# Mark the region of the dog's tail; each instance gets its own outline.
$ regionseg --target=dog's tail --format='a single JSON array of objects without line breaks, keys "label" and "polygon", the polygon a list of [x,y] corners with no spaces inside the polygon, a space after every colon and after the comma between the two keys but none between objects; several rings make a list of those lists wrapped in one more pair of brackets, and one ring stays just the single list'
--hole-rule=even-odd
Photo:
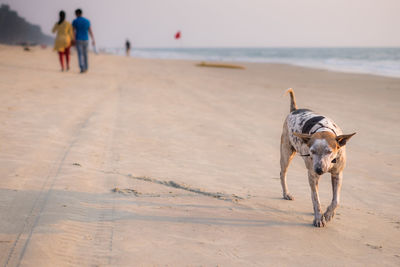
[{"label": "dog's tail", "polygon": [[291,112],[297,109],[297,106],[295,98],[294,92],[292,88],[290,88],[286,91],[286,95],[288,92],[290,95],[290,100],[291,98],[290,105],[290,112]]}]

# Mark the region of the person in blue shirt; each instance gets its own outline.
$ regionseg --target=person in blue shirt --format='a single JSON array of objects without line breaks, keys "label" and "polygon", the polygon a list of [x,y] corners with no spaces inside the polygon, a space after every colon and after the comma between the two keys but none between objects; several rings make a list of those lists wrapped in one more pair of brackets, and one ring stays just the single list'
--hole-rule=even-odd
[{"label": "person in blue shirt", "polygon": [[88,47],[89,35],[90,35],[92,42],[93,47],[95,47],[95,42],[93,33],[91,29],[91,25],[89,20],[83,17],[82,16],[82,10],[80,9],[75,10],[75,14],[77,18],[73,21],[72,25],[74,30],[77,50],[80,70],[81,73],[85,73],[88,69],[88,52],[87,54]]}]

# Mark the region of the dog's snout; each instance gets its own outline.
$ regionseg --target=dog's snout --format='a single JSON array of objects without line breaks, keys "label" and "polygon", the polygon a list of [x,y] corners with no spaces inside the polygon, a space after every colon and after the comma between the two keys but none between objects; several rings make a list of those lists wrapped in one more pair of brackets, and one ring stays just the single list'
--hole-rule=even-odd
[{"label": "dog's snout", "polygon": [[323,174],[323,171],[321,167],[317,167],[315,170],[315,172],[319,175]]}]

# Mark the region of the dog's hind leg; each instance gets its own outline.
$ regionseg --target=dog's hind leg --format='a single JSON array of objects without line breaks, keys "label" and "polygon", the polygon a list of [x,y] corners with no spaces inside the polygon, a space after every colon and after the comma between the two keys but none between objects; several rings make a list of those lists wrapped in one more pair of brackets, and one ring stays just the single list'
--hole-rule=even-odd
[{"label": "dog's hind leg", "polygon": [[324,214],[325,219],[327,222],[331,220],[334,217],[336,208],[337,208],[340,200],[340,193],[342,181],[342,172],[338,173],[332,173],[331,177],[333,194],[332,202],[331,203]]},{"label": "dog's hind leg", "polygon": [[291,145],[289,140],[288,137],[286,128],[284,126],[284,129],[281,137],[280,156],[280,164],[281,168],[280,177],[282,188],[283,194],[283,198],[289,200],[294,200],[294,198],[289,192],[286,180],[286,176],[288,167],[296,152],[292,145]]}]

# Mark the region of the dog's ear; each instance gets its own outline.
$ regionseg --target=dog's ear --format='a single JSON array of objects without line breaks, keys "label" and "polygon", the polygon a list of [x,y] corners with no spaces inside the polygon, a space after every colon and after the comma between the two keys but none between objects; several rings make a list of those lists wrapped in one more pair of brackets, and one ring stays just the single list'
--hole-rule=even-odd
[{"label": "dog's ear", "polygon": [[357,133],[353,133],[351,134],[341,135],[336,137],[336,141],[337,141],[340,147],[344,146],[351,137]]},{"label": "dog's ear", "polygon": [[303,142],[308,143],[311,138],[311,134],[305,134],[301,133],[293,132],[293,136],[294,135],[299,138],[303,140]]}]

